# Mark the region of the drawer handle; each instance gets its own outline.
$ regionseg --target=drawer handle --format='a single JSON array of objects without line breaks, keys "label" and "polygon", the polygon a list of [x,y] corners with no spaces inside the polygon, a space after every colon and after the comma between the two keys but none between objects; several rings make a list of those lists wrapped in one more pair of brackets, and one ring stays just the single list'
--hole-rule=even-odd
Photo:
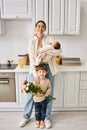
[{"label": "drawer handle", "polygon": [[8,80],[2,81],[4,80],[0,81],[0,84],[8,84],[10,82]]}]

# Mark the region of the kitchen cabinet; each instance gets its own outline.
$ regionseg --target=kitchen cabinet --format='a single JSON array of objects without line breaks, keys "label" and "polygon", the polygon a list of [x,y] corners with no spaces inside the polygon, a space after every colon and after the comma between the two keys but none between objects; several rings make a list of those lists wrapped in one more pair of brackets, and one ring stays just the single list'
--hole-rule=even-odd
[{"label": "kitchen cabinet", "polygon": [[[5,21],[0,18],[0,35],[6,34],[5,33]],[[0,15],[1,13],[1,0],[0,1]]]},{"label": "kitchen cabinet", "polygon": [[80,32],[80,0],[66,0],[65,9],[65,28],[64,33],[67,34],[79,34]]},{"label": "kitchen cabinet", "polygon": [[47,28],[46,26],[47,30],[48,33],[48,0],[33,0],[33,25],[35,25],[35,24],[38,20],[42,20],[46,22]]},{"label": "kitchen cabinet", "polygon": [[73,108],[74,107],[78,107],[79,97],[78,98],[79,90],[79,72],[64,72],[63,75],[63,87],[64,91],[63,89],[64,93],[64,107],[69,107],[67,108],[71,107]]},{"label": "kitchen cabinet", "polygon": [[69,34],[79,34],[80,28],[80,0],[71,0],[73,1],[69,0],[34,0],[33,4],[34,6],[33,15],[34,23],[34,25],[36,21],[41,19],[45,21],[47,25],[47,29],[48,29],[47,31],[48,33],[53,35],[56,34],[54,35]]},{"label": "kitchen cabinet", "polygon": [[54,97],[57,99],[53,101],[53,109],[58,110],[58,109],[62,109],[63,107],[63,96],[64,98],[63,93],[64,95],[63,88],[63,84],[62,80],[63,82],[62,72],[58,72],[56,76],[55,75],[54,86]]},{"label": "kitchen cabinet", "polygon": [[4,19],[8,18],[6,19],[15,18],[21,19],[21,18],[25,19],[28,18],[29,19],[30,18],[31,20],[32,16],[32,0],[1,0],[1,18],[6,18]]},{"label": "kitchen cabinet", "polygon": [[80,1],[78,0],[49,0],[49,34],[79,34],[80,26]]},{"label": "kitchen cabinet", "polygon": [[[54,96],[56,99],[57,100],[53,100],[53,105],[52,109],[56,111],[79,110],[87,110],[87,67],[82,65],[80,66],[58,66],[58,72],[56,76],[55,75],[54,86]],[[29,70],[29,66],[22,68],[22,69],[18,66],[15,70],[11,70],[12,72],[14,71],[15,73],[16,91],[16,102],[2,103],[0,101],[0,111],[10,110],[11,111],[15,110],[18,111],[23,110],[24,104],[25,104],[27,99],[27,95],[24,94],[20,92],[21,86],[23,81],[28,78]],[[0,72],[5,72],[5,70],[0,70]]]},{"label": "kitchen cabinet", "polygon": [[27,95],[25,95],[25,94],[21,92],[21,87],[24,80],[26,80],[29,73],[27,72],[18,72],[20,73],[16,73],[16,81],[17,95],[17,101],[19,106],[24,105],[26,103]]},{"label": "kitchen cabinet", "polygon": [[70,109],[78,108],[79,96],[79,75],[80,77],[79,72],[61,72],[59,71],[56,76],[55,78],[54,87],[54,97],[56,97],[56,99],[53,103],[54,109],[61,110],[59,109],[63,110]]},{"label": "kitchen cabinet", "polygon": [[49,34],[63,34],[64,26],[64,3],[65,5],[64,0],[49,0]]},{"label": "kitchen cabinet", "polygon": [[[61,66],[58,68],[58,72],[56,76],[55,75],[54,86],[54,96],[56,99],[57,100],[53,100],[53,105],[52,109],[56,111],[60,110],[87,110],[87,79],[87,68],[85,67],[75,66],[77,67],[69,66]],[[16,83],[16,102],[17,106],[16,109],[20,109],[23,110],[23,107],[27,100],[27,95],[21,93],[20,89],[23,81],[28,78],[29,70],[29,68],[27,67],[21,69],[18,67],[17,67],[15,75]]]},{"label": "kitchen cabinet", "polygon": [[[73,71],[64,71],[60,69],[59,70],[56,76],[55,75],[54,86],[54,95],[53,95],[56,99],[57,100],[53,100],[53,110],[57,111],[60,110],[85,110],[83,109],[87,107],[87,80],[86,82],[87,78],[87,72]],[[28,72],[18,72],[20,73],[16,73],[16,80],[17,96],[17,101],[20,108],[20,106],[24,107],[23,106],[26,102],[27,95],[24,94],[20,92],[20,90],[22,83],[26,78],[28,74]]]},{"label": "kitchen cabinet", "polygon": [[80,90],[79,93],[80,91],[79,96],[79,107],[87,107],[87,72],[81,72],[80,81]]}]

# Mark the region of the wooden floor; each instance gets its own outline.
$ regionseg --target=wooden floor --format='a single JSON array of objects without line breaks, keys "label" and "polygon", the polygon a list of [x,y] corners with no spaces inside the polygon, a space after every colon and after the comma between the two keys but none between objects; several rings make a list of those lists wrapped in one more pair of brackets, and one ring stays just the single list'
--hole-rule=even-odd
[{"label": "wooden floor", "polygon": [[[51,130],[58,130],[56,129],[61,130],[87,130],[87,111],[83,111],[85,112],[53,112],[52,115],[52,126]],[[38,130],[41,128],[35,128],[34,123],[35,125],[34,112],[33,113],[31,119],[31,121],[25,126],[27,127],[20,128],[18,125],[20,121],[22,116],[22,112],[0,112],[0,130],[34,130],[38,129]],[[43,129],[46,130],[46,128]]]}]

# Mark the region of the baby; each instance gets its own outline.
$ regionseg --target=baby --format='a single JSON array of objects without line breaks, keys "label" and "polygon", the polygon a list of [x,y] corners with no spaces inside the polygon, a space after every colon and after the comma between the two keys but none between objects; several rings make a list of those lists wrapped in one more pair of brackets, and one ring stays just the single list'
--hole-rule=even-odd
[{"label": "baby", "polygon": [[[45,63],[49,61],[52,57],[52,55],[51,55],[55,49],[60,49],[61,47],[60,43],[55,41],[53,42],[52,42],[47,45],[46,46],[39,49],[39,55],[37,56],[35,64],[36,66],[40,64],[41,62]],[[42,60],[41,58],[41,54],[45,52],[47,52],[47,56]]]}]

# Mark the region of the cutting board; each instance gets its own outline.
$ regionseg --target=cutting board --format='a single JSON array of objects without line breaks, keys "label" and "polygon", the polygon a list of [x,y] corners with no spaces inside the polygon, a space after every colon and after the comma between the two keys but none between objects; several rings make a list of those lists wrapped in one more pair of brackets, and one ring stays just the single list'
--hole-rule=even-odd
[{"label": "cutting board", "polygon": [[66,57],[64,58],[62,58],[62,65],[64,65],[69,66],[67,65],[72,66],[80,66],[81,64],[80,58],[76,57],[77,58],[69,57],[70,58]]}]

